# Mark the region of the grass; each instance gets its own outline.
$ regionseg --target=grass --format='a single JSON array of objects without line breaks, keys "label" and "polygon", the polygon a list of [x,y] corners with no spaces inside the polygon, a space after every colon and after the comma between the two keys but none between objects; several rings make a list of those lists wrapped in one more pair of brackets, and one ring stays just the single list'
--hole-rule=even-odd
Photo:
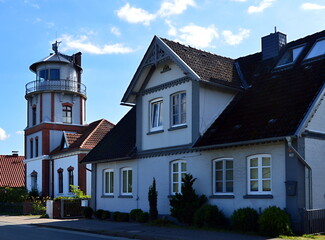
[{"label": "grass", "polygon": [[325,240],[325,235],[321,234],[313,234],[315,235],[310,235],[294,236],[280,236],[279,238],[283,239],[294,240],[309,240],[313,239],[316,240]]}]

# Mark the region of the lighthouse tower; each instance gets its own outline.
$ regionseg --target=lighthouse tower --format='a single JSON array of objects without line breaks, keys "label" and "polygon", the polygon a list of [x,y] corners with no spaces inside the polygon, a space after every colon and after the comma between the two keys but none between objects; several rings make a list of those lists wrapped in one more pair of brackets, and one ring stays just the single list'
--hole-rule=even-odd
[{"label": "lighthouse tower", "polygon": [[82,129],[85,123],[85,118],[86,88],[81,79],[82,70],[81,65],[81,53],[79,52],[70,56],[63,54],[58,51],[59,42],[55,42],[52,46],[53,52],[47,57],[40,61],[34,63],[30,66],[30,70],[35,74],[35,80],[26,84],[26,91],[25,98],[27,101],[27,126],[25,130],[26,186],[29,190],[37,190],[44,196],[50,196],[53,191],[53,185],[52,181],[54,172],[53,169],[53,162],[49,156],[50,152],[62,144],[62,137],[63,132],[76,133]]}]

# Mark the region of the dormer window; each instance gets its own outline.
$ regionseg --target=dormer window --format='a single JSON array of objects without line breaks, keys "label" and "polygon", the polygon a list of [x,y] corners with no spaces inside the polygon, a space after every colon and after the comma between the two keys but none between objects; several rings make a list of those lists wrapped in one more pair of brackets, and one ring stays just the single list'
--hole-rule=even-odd
[{"label": "dormer window", "polygon": [[307,59],[315,58],[317,57],[325,54],[325,39],[320,39],[322,40],[318,40],[314,45],[308,54],[306,58]]},{"label": "dormer window", "polygon": [[60,78],[60,69],[56,69],[52,68],[54,69],[43,69],[39,71],[39,79],[40,81],[51,80],[59,80]]},{"label": "dormer window", "polygon": [[162,114],[163,102],[162,98],[158,98],[160,99],[156,99],[150,102],[150,112],[151,110],[150,117],[150,131],[162,130],[163,126],[163,118]]},{"label": "dormer window", "polygon": [[299,46],[297,47],[291,48],[287,50],[278,63],[276,67],[280,67],[285,66],[291,64],[293,64],[297,59],[305,46]]}]

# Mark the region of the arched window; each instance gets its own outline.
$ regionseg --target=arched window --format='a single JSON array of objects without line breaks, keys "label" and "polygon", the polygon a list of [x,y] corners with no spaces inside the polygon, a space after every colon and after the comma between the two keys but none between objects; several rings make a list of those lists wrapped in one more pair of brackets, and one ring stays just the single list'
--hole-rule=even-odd
[{"label": "arched window", "polygon": [[219,158],[221,159],[217,159],[213,160],[213,193],[216,194],[228,194],[233,193],[234,186],[233,181],[233,159],[229,158]]},{"label": "arched window", "polygon": [[65,123],[71,124],[72,122],[72,104],[66,103],[64,104],[62,104],[62,122]]},{"label": "arched window", "polygon": [[74,169],[71,165],[67,170],[68,170],[68,187],[70,193],[72,189],[71,185],[74,185]]},{"label": "arched window", "polygon": [[63,193],[63,170],[64,169],[60,168],[57,170],[58,176],[58,191],[59,193]]},{"label": "arched window", "polygon": [[31,175],[31,189],[32,191],[36,191],[38,190],[37,181],[37,177],[38,173],[34,170],[31,174],[30,177]]},{"label": "arched window", "polygon": [[248,179],[247,178],[248,183],[248,194],[270,194],[272,189],[271,160],[271,155],[269,154],[260,154],[258,155],[254,155],[247,158],[247,168],[248,175],[247,173]]},{"label": "arched window", "polygon": [[182,179],[187,172],[187,165],[185,160],[176,160],[178,161],[173,161],[171,164],[171,194],[173,195],[177,193],[181,193],[181,187],[183,183]]},{"label": "arched window", "polygon": [[121,190],[121,194],[124,195],[131,195],[132,193],[132,168],[122,168],[121,171]]},{"label": "arched window", "polygon": [[103,173],[104,181],[103,187],[104,193],[102,194],[107,195],[113,195],[114,191],[114,170],[112,169],[105,169]]}]

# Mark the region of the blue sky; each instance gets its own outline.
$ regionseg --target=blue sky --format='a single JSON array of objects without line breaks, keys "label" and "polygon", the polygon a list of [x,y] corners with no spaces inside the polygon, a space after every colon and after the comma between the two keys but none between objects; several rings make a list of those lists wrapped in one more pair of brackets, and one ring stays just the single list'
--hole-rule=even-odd
[{"label": "blue sky", "polygon": [[62,41],[59,51],[67,55],[82,51],[83,82],[87,87],[87,123],[103,118],[115,123],[130,109],[120,105],[120,101],[144,54],[154,35],[170,39],[223,56],[235,58],[261,51],[261,37],[273,32],[276,25],[277,30],[286,34],[288,42],[325,29],[325,0],[160,0],[156,1],[134,0],[0,0],[0,29],[1,33],[0,48],[0,79],[1,83],[0,106],[0,154],[11,154],[11,150],[18,150],[21,156],[24,151],[24,137],[23,132],[26,126],[26,115],[25,84],[36,79],[35,75],[28,69],[31,64],[49,55],[51,51],[51,45],[55,40]]}]

